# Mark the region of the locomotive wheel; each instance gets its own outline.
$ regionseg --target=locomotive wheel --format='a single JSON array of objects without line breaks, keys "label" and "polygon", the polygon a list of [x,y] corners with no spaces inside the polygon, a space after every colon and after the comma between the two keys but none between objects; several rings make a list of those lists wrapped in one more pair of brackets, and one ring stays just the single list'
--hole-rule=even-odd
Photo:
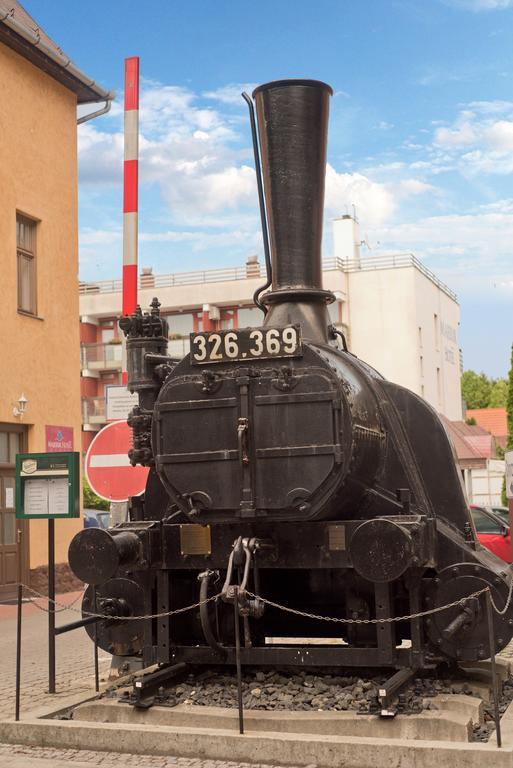
[{"label": "locomotive wheel", "polygon": [[[434,614],[424,619],[428,637],[440,652],[460,662],[490,658],[490,651],[486,607],[486,596],[483,594],[475,599]],[[434,608],[449,604],[487,587],[491,588],[491,595],[496,605],[501,609],[505,604],[508,593],[508,587],[504,581],[490,570],[480,565],[465,563],[444,568],[433,582],[426,601],[426,609]],[[495,653],[505,647],[511,638],[512,632],[511,620],[504,616],[499,616],[493,610],[493,616],[496,644]],[[465,605],[469,610],[464,613]]]},{"label": "locomotive wheel", "polygon": [[[114,615],[138,616],[144,614],[144,593],[142,587],[134,581],[124,578],[113,578],[97,588],[97,610],[94,612],[93,599],[93,589],[90,585],[86,590],[82,604],[82,611],[86,616],[88,611],[104,614],[110,612]],[[143,644],[144,620],[126,621],[114,619],[107,619],[97,622],[97,632],[98,646],[109,653],[120,656],[136,655],[141,652]],[[85,628],[90,637],[94,640],[94,625],[89,625]]]}]

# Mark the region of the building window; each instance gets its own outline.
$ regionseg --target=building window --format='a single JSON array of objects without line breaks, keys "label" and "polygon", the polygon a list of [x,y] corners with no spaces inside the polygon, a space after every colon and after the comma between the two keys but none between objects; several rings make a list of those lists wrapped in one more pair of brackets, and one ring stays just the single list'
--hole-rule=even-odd
[{"label": "building window", "polygon": [[235,310],[231,311],[227,310],[222,310],[221,313],[220,320],[218,324],[219,329],[224,330],[231,329],[235,327]]},{"label": "building window", "polygon": [[438,350],[439,348],[439,330],[438,315],[434,313],[434,329],[435,349]]},{"label": "building window", "polygon": [[335,325],[340,325],[342,322],[342,302],[338,300],[328,305],[328,311],[331,323]]},{"label": "building window", "polygon": [[30,314],[37,315],[36,264],[36,222],[17,213],[16,220],[17,254],[18,289],[18,310]]},{"label": "building window", "polygon": [[437,387],[438,403],[441,408],[443,408],[443,387],[441,373],[441,369],[437,367],[436,371],[437,383]]},{"label": "building window", "polygon": [[237,310],[237,324],[238,328],[243,328],[262,325],[263,317],[262,311],[256,307],[252,306],[248,307],[242,307]]},{"label": "building window", "polygon": [[418,334],[419,348],[422,349],[423,347],[422,328],[420,325],[418,328]]},{"label": "building window", "polygon": [[171,314],[165,315],[169,325],[169,335],[170,339],[174,339],[186,337],[195,330],[194,327],[194,317],[192,313],[183,313],[179,314]]},{"label": "building window", "polygon": [[424,365],[423,356],[420,356],[419,360],[420,362],[420,376],[423,377],[424,375]]}]

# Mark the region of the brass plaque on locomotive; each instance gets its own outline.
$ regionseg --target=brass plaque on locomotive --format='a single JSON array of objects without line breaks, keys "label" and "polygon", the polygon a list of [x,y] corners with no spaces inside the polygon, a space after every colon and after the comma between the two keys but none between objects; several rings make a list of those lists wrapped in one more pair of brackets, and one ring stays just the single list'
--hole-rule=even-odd
[{"label": "brass plaque on locomotive", "polygon": [[180,550],[182,555],[211,555],[211,529],[209,525],[189,524],[182,524],[180,527]]},{"label": "brass plaque on locomotive", "polygon": [[328,527],[329,549],[331,551],[346,551],[346,538],[345,525],[331,525]]},{"label": "brass plaque on locomotive", "polygon": [[223,331],[195,333],[190,333],[191,364],[196,365],[265,359],[299,357],[303,356],[303,350],[300,325],[296,324],[280,328],[248,328]]}]

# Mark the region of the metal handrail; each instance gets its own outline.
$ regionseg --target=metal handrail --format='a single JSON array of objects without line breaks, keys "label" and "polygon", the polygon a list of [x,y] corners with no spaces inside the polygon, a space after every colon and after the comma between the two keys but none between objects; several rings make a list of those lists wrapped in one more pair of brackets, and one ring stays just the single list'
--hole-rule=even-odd
[{"label": "metal handrail", "polygon": [[81,398],[82,406],[82,417],[84,423],[89,423],[89,419],[92,417],[105,417],[105,407],[106,401],[105,397],[97,396],[92,396],[84,397]]},{"label": "metal handrail", "polygon": [[87,367],[88,364],[103,364],[107,366],[110,364],[117,364],[122,362],[122,348],[121,343],[106,342],[104,343],[81,343],[81,357],[82,367]]},{"label": "metal handrail", "polygon": [[[250,279],[261,279],[264,274],[263,265],[255,264],[249,268],[245,266],[239,267],[150,275],[139,275],[139,290],[168,287]],[[413,267],[417,269],[440,289],[456,302],[458,296],[429,269],[411,253],[398,253],[348,260],[333,257],[323,260],[323,271],[333,271],[350,272]],[[85,282],[79,283],[79,291],[81,295],[104,293],[119,293],[122,289],[122,281],[118,280]]]}]

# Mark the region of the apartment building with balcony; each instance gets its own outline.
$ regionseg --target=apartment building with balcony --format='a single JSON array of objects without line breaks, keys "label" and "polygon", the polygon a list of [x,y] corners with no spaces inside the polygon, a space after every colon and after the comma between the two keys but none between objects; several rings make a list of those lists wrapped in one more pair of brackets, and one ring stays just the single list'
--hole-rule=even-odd
[{"label": "apartment building with balcony", "polygon": [[[459,306],[455,294],[411,253],[391,254],[361,258],[358,223],[351,215],[333,221],[334,255],[323,261],[323,284],[336,295],[336,300],[329,308],[331,322],[344,333],[350,350],[381,372],[385,377],[407,387],[426,399],[438,411],[451,419],[461,419],[460,352],[458,344]],[[236,328],[261,324],[264,316],[253,304],[252,295],[265,280],[265,266],[251,255],[243,266],[237,267],[162,274],[154,274],[151,268],[143,268],[139,278],[139,302],[143,310],[148,308],[153,297],[159,297],[162,313],[167,316],[170,330],[168,351],[172,356],[180,357],[189,353],[189,336],[191,332]],[[105,387],[121,383],[122,349],[117,320],[121,312],[121,279],[80,283],[83,434],[83,447],[85,451],[96,433],[105,422]]]}]

